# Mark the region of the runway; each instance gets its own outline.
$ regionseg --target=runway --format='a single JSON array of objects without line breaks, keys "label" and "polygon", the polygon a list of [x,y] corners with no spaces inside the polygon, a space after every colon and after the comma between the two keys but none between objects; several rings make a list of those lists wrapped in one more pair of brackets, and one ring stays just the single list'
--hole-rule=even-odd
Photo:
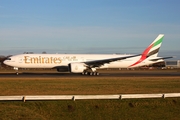
[{"label": "runway", "polygon": [[26,77],[31,78],[29,77],[40,78],[49,78],[66,77],[180,77],[180,71],[178,70],[147,70],[129,71],[110,71],[106,70],[108,71],[99,71],[100,75],[96,76],[85,75],[72,73],[66,73],[52,72],[46,72],[48,71],[42,72],[44,71],[38,72],[33,71],[27,72],[29,71],[22,72],[24,71],[18,73],[20,74],[18,75],[17,76],[15,72],[0,72],[0,78],[3,77],[12,77],[21,78]]}]

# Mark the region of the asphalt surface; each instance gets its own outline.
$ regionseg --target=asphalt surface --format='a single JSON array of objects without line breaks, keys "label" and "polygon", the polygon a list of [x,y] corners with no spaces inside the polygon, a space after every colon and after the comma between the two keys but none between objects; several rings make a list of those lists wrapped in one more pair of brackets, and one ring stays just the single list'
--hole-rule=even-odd
[{"label": "asphalt surface", "polygon": [[16,73],[17,72],[0,72],[0,78],[5,77],[17,77],[21,78],[25,77],[32,78],[32,77],[39,78],[48,78],[65,77],[180,77],[180,71],[178,70],[163,70],[157,71],[151,70],[148,70],[144,71],[108,71],[98,72],[101,74],[97,76],[91,75],[93,76],[87,75],[76,74],[68,73],[51,72],[34,72],[36,71],[30,72],[20,72],[18,76]]}]

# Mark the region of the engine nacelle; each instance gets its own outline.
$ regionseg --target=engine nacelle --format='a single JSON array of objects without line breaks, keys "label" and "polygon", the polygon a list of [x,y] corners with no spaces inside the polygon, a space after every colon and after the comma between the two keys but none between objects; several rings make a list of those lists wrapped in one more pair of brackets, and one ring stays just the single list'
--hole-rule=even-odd
[{"label": "engine nacelle", "polygon": [[86,68],[85,64],[83,63],[71,63],[70,62],[69,67],[70,72],[75,73],[82,73]]},{"label": "engine nacelle", "polygon": [[61,67],[57,67],[57,71],[60,72],[68,72],[69,70],[68,66],[59,66]]}]

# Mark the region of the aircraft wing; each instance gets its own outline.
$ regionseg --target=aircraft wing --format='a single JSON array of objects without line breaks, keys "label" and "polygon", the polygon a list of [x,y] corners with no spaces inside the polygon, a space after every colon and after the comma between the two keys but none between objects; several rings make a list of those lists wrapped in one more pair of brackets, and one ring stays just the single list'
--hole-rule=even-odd
[{"label": "aircraft wing", "polygon": [[98,67],[102,65],[107,64],[111,62],[112,62],[125,59],[133,57],[140,56],[140,54],[136,55],[134,55],[122,57],[112,58],[108,59],[96,60],[84,62],[87,66],[91,68],[96,67]]},{"label": "aircraft wing", "polygon": [[149,60],[152,61],[156,61],[162,59],[166,59],[173,58],[175,57],[157,57],[159,58],[151,59]]}]

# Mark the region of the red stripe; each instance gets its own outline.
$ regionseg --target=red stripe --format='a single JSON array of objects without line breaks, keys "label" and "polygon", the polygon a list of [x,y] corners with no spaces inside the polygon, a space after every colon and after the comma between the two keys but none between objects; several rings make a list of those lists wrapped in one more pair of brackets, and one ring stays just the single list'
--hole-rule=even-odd
[{"label": "red stripe", "polygon": [[141,57],[138,61],[133,64],[128,67],[130,67],[134,66],[140,63],[146,59],[147,55],[152,47],[153,47],[153,44],[149,45],[151,46],[147,46],[149,47],[145,49],[141,56]]}]

